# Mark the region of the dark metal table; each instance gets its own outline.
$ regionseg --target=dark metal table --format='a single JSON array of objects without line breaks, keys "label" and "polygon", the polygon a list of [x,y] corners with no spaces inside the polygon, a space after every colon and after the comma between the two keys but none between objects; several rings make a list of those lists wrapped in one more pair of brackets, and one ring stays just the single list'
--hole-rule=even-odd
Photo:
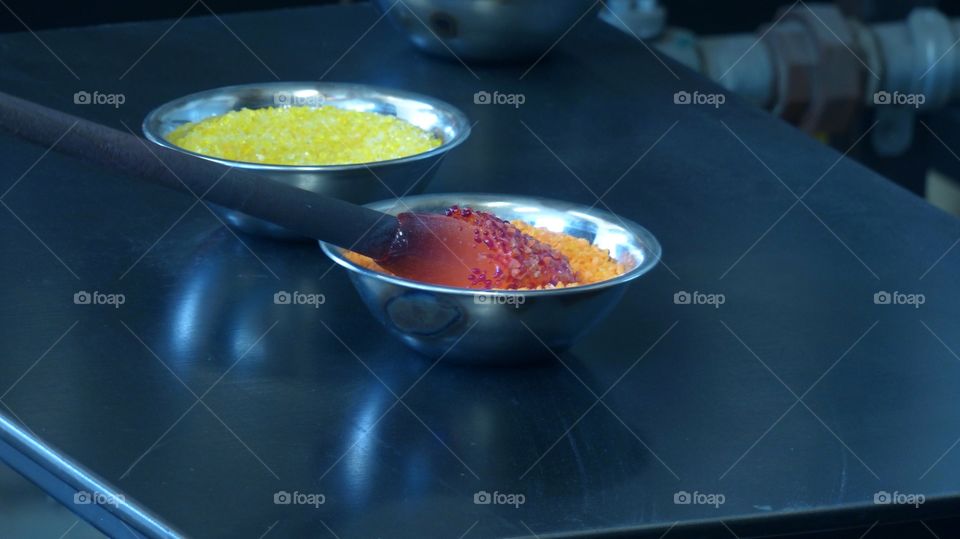
[{"label": "dark metal table", "polygon": [[[444,162],[430,191],[487,191],[542,195],[606,207],[651,229],[664,244],[664,264],[635,284],[607,322],[554,363],[518,369],[479,369],[429,364],[387,336],[360,304],[345,275],[310,244],[292,245],[234,236],[198,201],[91,167],[4,136],[0,236],[3,240],[0,387],[4,460],[112,535],[182,533],[198,536],[476,537],[647,531],[655,536],[730,530],[738,535],[859,526],[956,514],[960,491],[958,317],[960,222],[732,96],[721,107],[674,103],[675,91],[710,93],[713,87],[675,65],[661,63],[640,43],[587,16],[541,62],[510,67],[471,67],[420,56],[369,7],[322,8],[102,27],[0,36],[1,89],[89,118],[135,130],[149,108],[182,94],[216,86],[278,78],[359,81],[429,93],[463,108],[477,124],[471,139]],[[321,308],[272,304],[277,290],[324,293]],[[520,107],[473,103],[478,91],[525,96]],[[74,293],[124,294],[120,306],[74,304]],[[125,95],[123,105],[74,104],[75,92]],[[482,491],[515,501],[523,505],[486,504]],[[74,494],[103,488],[94,502]],[[723,305],[701,305],[713,293]]]}]

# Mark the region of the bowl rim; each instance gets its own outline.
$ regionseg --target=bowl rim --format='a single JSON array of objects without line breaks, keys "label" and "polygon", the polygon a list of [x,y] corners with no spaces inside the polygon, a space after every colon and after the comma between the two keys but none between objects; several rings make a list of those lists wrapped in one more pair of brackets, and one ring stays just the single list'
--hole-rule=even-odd
[{"label": "bowl rim", "polygon": [[400,200],[409,201],[462,197],[466,199],[463,204],[468,206],[471,201],[477,202],[486,201],[492,202],[506,200],[523,204],[534,204],[565,212],[582,211],[627,229],[633,236],[634,242],[646,249],[649,255],[640,263],[626,272],[614,278],[586,285],[561,288],[530,290],[488,290],[453,287],[428,283],[381,273],[356,264],[341,254],[342,248],[319,240],[320,248],[332,261],[352,272],[396,285],[418,290],[466,296],[473,295],[516,297],[520,295],[533,297],[584,293],[612,287],[629,282],[647,273],[657,265],[662,257],[662,246],[649,230],[633,221],[607,211],[584,205],[547,198],[486,193],[452,192],[415,195],[407,196],[400,199],[387,199],[368,203],[363,206],[373,208]]},{"label": "bowl rim", "polygon": [[[472,127],[467,116],[461,110],[446,102],[428,95],[380,86],[358,83],[315,81],[275,81],[271,82],[241,84],[218,87],[188,94],[166,102],[152,109],[144,118],[141,124],[141,129],[145,137],[155,144],[193,156],[238,168],[262,171],[312,172],[330,172],[376,168],[427,159],[443,154],[463,143],[471,135]],[[265,164],[232,160],[194,152],[172,143],[150,126],[161,121],[160,118],[188,102],[198,99],[209,98],[232,92],[258,88],[269,89],[292,88],[315,89],[322,92],[324,88],[354,89],[370,91],[404,99],[421,102],[444,111],[455,118],[455,124],[460,127],[460,131],[453,139],[443,142],[435,148],[408,156],[386,160],[336,165],[299,165]]]}]

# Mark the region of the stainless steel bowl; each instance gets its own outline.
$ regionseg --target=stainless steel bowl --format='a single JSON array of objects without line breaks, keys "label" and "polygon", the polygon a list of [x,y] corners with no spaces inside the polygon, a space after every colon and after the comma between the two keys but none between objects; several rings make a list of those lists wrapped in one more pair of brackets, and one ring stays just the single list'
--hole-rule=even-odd
[{"label": "stainless steel bowl", "polygon": [[[470,125],[465,115],[447,103],[424,95],[360,84],[314,82],[278,82],[224,87],[188,95],[162,105],[148,114],[141,128],[148,139],[163,146],[213,161],[245,169],[290,185],[356,203],[360,203],[422,191],[436,173],[436,163],[444,153],[462,143],[470,134]],[[180,125],[245,108],[253,109],[275,106],[315,106],[319,104],[396,116],[441,138],[443,144],[429,151],[398,159],[360,164],[323,166],[270,165],[227,160],[190,152],[167,141],[166,136]],[[248,233],[284,239],[299,239],[296,234],[279,226],[232,210],[213,206],[224,220],[237,229]]]},{"label": "stainless steel bowl", "polygon": [[398,3],[393,0],[375,0],[376,4],[417,47],[429,53],[468,60],[516,60],[536,58],[548,51],[594,3],[590,0],[408,0]]},{"label": "stainless steel bowl", "polygon": [[508,220],[519,219],[537,226],[583,238],[609,251],[614,258],[629,265],[631,269],[614,279],[583,286],[550,290],[489,292],[441,286],[395,277],[364,268],[343,257],[343,249],[320,242],[322,249],[333,261],[349,270],[349,276],[366,306],[389,331],[407,345],[430,357],[476,364],[513,364],[551,356],[544,343],[556,354],[567,348],[611,310],[622,296],[629,282],[650,270],[660,258],[661,248],[654,236],[641,226],[596,209],[548,199],[484,194],[433,194],[407,197],[401,201],[389,200],[366,204],[372,208],[394,214],[406,211],[440,212],[455,204],[488,211]]}]

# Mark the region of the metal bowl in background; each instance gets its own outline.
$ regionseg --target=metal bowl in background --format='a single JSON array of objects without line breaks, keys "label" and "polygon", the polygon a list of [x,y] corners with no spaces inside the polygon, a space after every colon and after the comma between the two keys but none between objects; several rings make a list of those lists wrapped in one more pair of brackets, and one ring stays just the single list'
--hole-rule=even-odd
[{"label": "metal bowl in background", "polygon": [[465,60],[515,60],[534,59],[546,53],[595,2],[588,0],[405,0],[399,3],[392,0],[375,0],[376,4],[417,47],[431,54],[449,57],[453,56]]},{"label": "metal bowl in background", "polygon": [[392,276],[359,266],[345,257],[342,249],[321,242],[322,249],[333,261],[349,270],[349,276],[364,303],[389,332],[414,349],[429,357],[475,364],[517,364],[551,356],[544,343],[556,354],[567,348],[611,310],[623,295],[629,282],[650,270],[661,257],[661,248],[654,236],[641,226],[596,209],[548,199],[500,195],[459,193],[422,195],[370,203],[368,207],[394,214],[406,211],[441,212],[455,204],[491,212],[504,219],[519,220],[552,230],[587,239],[630,267],[627,272],[613,279],[584,286],[546,290],[518,291],[483,291],[434,285]]},{"label": "metal bowl in background", "polygon": [[[356,203],[360,203],[422,191],[436,173],[436,162],[446,152],[463,142],[470,134],[470,125],[465,115],[449,104],[425,95],[360,84],[316,82],[275,82],[224,87],[187,95],[156,108],[146,116],[142,128],[146,138],[157,144],[188,154],[251,171],[293,186]],[[179,147],[166,140],[168,134],[181,125],[245,108],[252,109],[281,106],[314,106],[328,105],[340,108],[395,116],[432,133],[443,141],[441,145],[429,151],[397,159],[360,164],[303,166],[295,165],[272,165],[234,161],[195,153]],[[218,214],[231,226],[246,233],[282,239],[302,239],[295,233],[277,225],[228,209],[213,205]]]}]

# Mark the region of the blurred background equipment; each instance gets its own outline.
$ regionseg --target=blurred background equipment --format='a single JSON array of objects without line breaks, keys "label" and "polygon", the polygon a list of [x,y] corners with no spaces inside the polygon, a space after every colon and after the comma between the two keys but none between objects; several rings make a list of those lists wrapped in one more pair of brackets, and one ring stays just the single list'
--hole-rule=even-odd
[{"label": "blurred background equipment", "polygon": [[783,2],[767,23],[760,24],[754,32],[736,32],[702,35],[691,29],[667,25],[676,3],[651,0],[609,0],[599,16],[614,27],[650,42],[655,49],[708,77],[752,103],[771,112],[843,152],[867,133],[869,144],[857,145],[851,155],[939,206],[956,214],[960,208],[960,160],[950,148],[960,135],[951,106],[960,96],[960,19],[948,16],[932,2],[905,2],[839,1],[835,3]]},{"label": "blurred background equipment", "polygon": [[756,32],[699,37],[691,31],[665,27],[664,9],[656,1],[614,0],[600,13],[605,22],[650,41],[661,51],[705,75],[758,106],[766,108],[812,134],[839,134],[854,129],[865,108],[874,108],[878,128],[871,134],[874,147],[880,155],[900,155],[911,145],[914,113],[939,109],[960,95],[960,52],[954,47],[960,38],[960,19],[950,19],[936,8],[914,7],[903,21],[868,24],[844,14],[838,5],[826,3],[795,3],[780,10],[774,22],[762,25]]}]

